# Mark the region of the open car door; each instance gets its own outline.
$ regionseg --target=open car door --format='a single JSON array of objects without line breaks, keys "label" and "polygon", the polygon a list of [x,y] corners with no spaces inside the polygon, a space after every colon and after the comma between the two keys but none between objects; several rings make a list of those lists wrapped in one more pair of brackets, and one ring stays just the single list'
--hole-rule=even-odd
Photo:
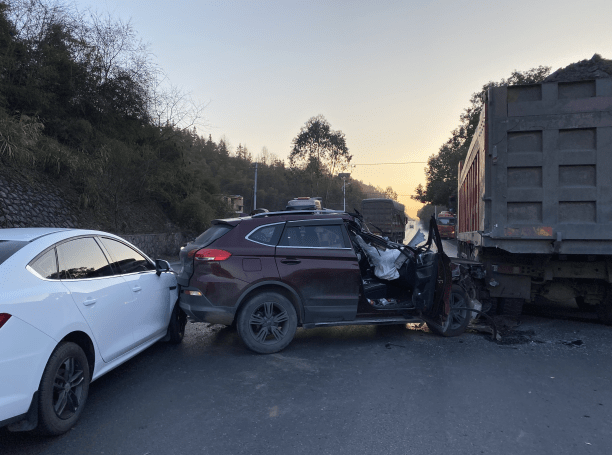
[{"label": "open car door", "polygon": [[[433,215],[430,223],[428,239],[425,245],[418,248],[416,278],[414,298],[417,309],[421,309],[423,317],[431,324],[439,325],[441,330],[450,312],[450,298],[452,283],[450,260],[444,251],[440,235]],[[434,246],[436,251],[432,250]]]}]

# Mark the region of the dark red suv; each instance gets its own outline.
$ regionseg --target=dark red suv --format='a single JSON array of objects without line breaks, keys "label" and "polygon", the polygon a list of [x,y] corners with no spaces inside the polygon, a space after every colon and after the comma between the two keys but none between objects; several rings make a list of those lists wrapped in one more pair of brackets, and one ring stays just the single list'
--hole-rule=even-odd
[{"label": "dark red suv", "polygon": [[433,332],[446,336],[460,335],[465,329],[470,319],[468,291],[453,282],[453,275],[461,275],[451,270],[449,258],[443,253],[441,241],[433,222],[427,241],[420,248],[391,242],[369,232],[358,214],[328,211],[293,212],[260,213],[247,218],[214,220],[211,227],[181,250],[182,269],[179,273],[180,305],[191,320],[227,325],[236,324],[240,337],[249,348],[259,353],[274,353],[284,348],[291,342],[298,326],[307,328],[362,324],[404,324],[408,322],[425,321]]}]

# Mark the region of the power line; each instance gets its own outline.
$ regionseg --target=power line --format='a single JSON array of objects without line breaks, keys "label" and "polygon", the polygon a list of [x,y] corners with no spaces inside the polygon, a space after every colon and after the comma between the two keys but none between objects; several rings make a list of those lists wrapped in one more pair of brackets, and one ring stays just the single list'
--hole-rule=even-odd
[{"label": "power line", "polygon": [[367,163],[351,164],[351,166],[366,166],[385,165],[394,165],[413,164],[427,164],[427,162],[401,162],[397,163]]},{"label": "power line", "polygon": [[[369,195],[378,195],[383,193],[377,192],[364,192],[364,194]],[[409,197],[414,195],[412,194],[397,194],[398,198],[400,196]]]}]

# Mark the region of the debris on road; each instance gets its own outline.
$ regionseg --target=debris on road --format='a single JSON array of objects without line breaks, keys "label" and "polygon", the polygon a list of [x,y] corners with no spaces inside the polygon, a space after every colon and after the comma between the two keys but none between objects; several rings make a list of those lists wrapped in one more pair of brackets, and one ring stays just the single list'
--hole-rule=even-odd
[{"label": "debris on road", "polygon": [[582,340],[578,339],[577,340],[569,341],[561,341],[561,345],[562,344],[570,346],[580,346],[584,345],[584,342]]}]

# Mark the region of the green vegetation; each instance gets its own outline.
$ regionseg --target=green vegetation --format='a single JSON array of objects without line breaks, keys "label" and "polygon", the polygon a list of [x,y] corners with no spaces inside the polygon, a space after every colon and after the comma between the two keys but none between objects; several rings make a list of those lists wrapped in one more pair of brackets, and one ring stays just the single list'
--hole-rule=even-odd
[{"label": "green vegetation", "polygon": [[[117,232],[138,229],[130,220],[134,211],[144,206],[160,209],[171,223],[192,231],[204,231],[211,219],[231,214],[218,195],[225,194],[242,194],[246,213],[252,209],[254,175],[252,155],[242,143],[232,152],[224,140],[215,142],[196,133],[204,106],[191,102],[186,94],[164,84],[164,74],[150,59],[150,52],[140,41],[131,25],[104,15],[81,13],[57,2],[40,0],[0,0],[0,164],[6,168],[26,169],[49,176],[78,194],[81,208],[96,215],[100,228]],[[322,196],[324,207],[338,209],[343,207],[342,179],[336,176],[351,160],[342,131],[333,131],[323,116],[310,119],[296,138],[289,166],[265,149],[254,159],[259,163],[257,205],[272,210],[282,210],[289,199],[299,196]],[[360,208],[362,198],[395,193],[390,189],[371,188],[349,178],[346,188],[347,209]],[[320,128],[316,135],[311,135],[313,126]]]},{"label": "green vegetation", "polygon": [[492,86],[528,84],[542,82],[550,72],[550,67],[540,66],[524,72],[514,71],[508,79],[503,79],[499,82],[490,82],[484,85],[481,91],[474,93],[471,98],[469,107],[464,110],[460,117],[460,125],[451,134],[451,138],[441,146],[438,154],[430,156],[426,169],[426,186],[418,185],[412,198],[420,202],[442,206],[451,205],[457,192],[458,165],[466,156],[482,110],[485,93]]},{"label": "green vegetation", "polygon": [[308,120],[298,135],[293,141],[293,148],[289,157],[290,166],[298,167],[307,172],[310,177],[312,194],[318,193],[322,191],[319,187],[320,180],[327,177],[327,185],[326,198],[328,198],[331,178],[338,171],[346,171],[352,158],[349,152],[344,135],[341,131],[333,131],[330,124],[323,116],[319,115]]}]

